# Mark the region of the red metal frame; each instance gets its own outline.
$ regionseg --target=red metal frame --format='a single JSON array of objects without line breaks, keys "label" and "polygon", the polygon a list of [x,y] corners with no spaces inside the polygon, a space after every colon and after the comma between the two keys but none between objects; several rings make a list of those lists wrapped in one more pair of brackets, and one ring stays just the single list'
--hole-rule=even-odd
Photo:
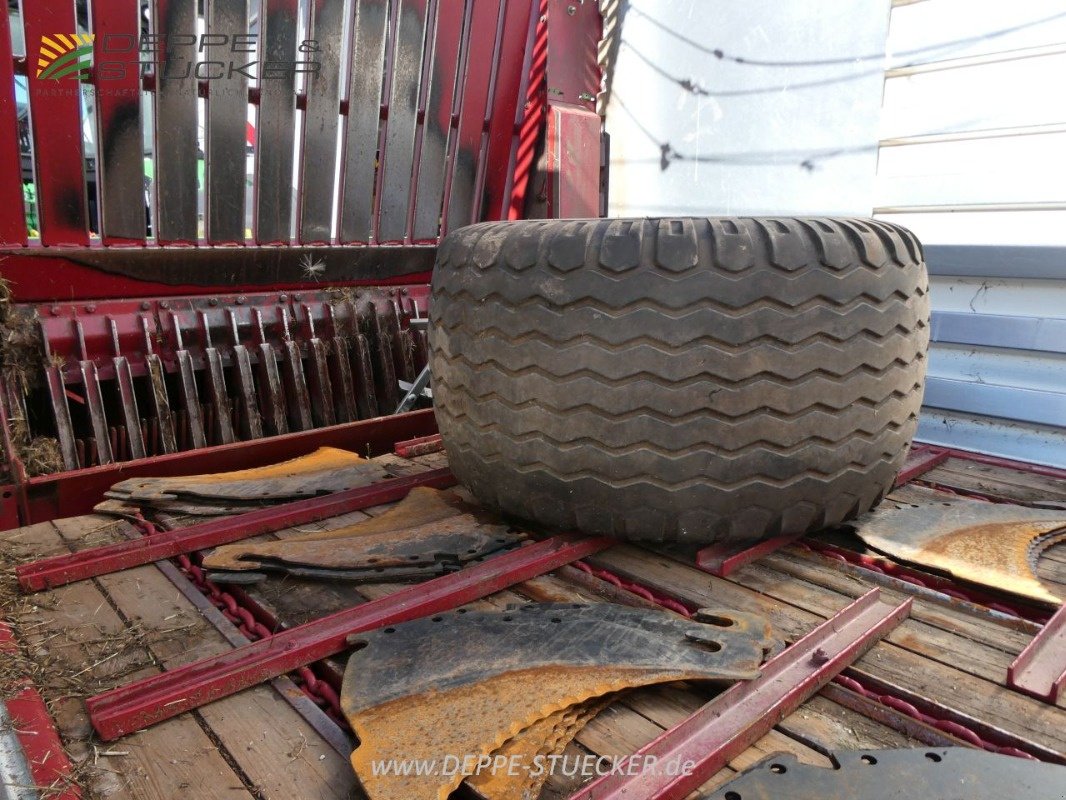
[{"label": "red metal frame", "polygon": [[[712,545],[697,552],[695,559],[697,567],[717,577],[726,577],[742,567],[791,544],[795,544],[804,534],[799,535],[776,537],[762,541],[750,547],[740,549],[727,543]],[[942,463],[949,457],[948,451],[924,445],[916,445],[911,450],[894,483],[894,489],[902,486]]]},{"label": "red metal frame", "polygon": [[1066,605],[1063,605],[1008,668],[1007,683],[1012,688],[1055,705],[1066,698]]},{"label": "red metal frame", "polygon": [[20,586],[25,592],[39,591],[189,553],[296,526],[403,499],[411,489],[421,486],[447,488],[457,482],[449,469],[445,468],[387,480],[374,484],[222,518],[184,528],[47,558],[21,565],[15,569]]},{"label": "red metal frame", "polygon": [[[2,698],[13,724],[13,731],[23,752],[35,787],[48,796],[49,800],[80,800],[82,793],[74,781],[73,770],[43,698],[27,678],[20,689],[11,696]],[[17,653],[18,645],[13,633],[7,624],[0,620],[0,656]]]},{"label": "red metal frame", "polygon": [[161,477],[236,470],[268,465],[305,455],[322,446],[330,446],[353,451],[361,455],[377,455],[391,452],[395,441],[437,433],[432,409],[412,412],[251,441],[183,452],[146,459],[32,478],[20,485],[0,486],[0,529],[7,529],[63,517],[90,513],[113,483],[129,478],[147,476]]},{"label": "red metal frame", "polygon": [[1001,467],[1058,479],[1066,480],[1066,469],[1010,459],[977,452],[936,445],[937,449],[943,450],[949,458],[957,458],[987,465]]},{"label": "red metal frame", "polygon": [[394,453],[399,456],[405,458],[411,458],[443,450],[443,444],[441,435],[439,434],[429,436],[416,438],[396,443],[394,447]]},{"label": "red metal frame", "polygon": [[[630,757],[639,760],[634,769],[604,776],[573,794],[569,800],[681,800],[754,743],[910,615],[911,599],[894,607],[879,600],[879,590],[874,588],[765,664],[758,680],[736,684]],[[643,769],[654,756],[658,769]],[[681,769],[667,769],[670,764],[680,765]]]},{"label": "red metal frame", "polygon": [[558,536],[496,556],[452,574],[407,587],[386,597],[295,627],[255,643],[123,686],[91,698],[85,702],[94,728],[104,740],[109,741],[340,652],[349,646],[348,637],[357,633],[447,610],[483,597],[609,547],[613,542],[603,538],[575,538]]}]

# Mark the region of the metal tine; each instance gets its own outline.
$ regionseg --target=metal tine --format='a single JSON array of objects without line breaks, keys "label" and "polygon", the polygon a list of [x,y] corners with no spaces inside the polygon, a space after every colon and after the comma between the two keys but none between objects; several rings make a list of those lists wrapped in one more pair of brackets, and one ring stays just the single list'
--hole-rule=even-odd
[{"label": "metal tine", "polygon": [[158,428],[160,442],[163,452],[168,454],[178,452],[173,419],[165,379],[165,369],[161,359],[154,351],[147,316],[140,316],[145,345],[145,361],[150,383],[150,396]]},{"label": "metal tine", "polygon": [[114,461],[111,447],[109,430],[97,368],[95,362],[87,357],[83,327],[79,319],[73,322],[81,357],[79,362],[90,420],[97,446],[97,451],[100,464],[110,464]]},{"label": "metal tine", "polygon": [[413,364],[410,359],[410,353],[405,351],[403,332],[400,323],[400,311],[398,303],[394,300],[390,300],[388,309],[384,315],[385,328],[392,354],[393,363],[399,380],[410,382],[414,380],[416,376]]},{"label": "metal tine", "polygon": [[237,316],[233,309],[227,309],[233,341],[233,353],[242,404],[242,432],[246,438],[255,439],[263,437],[263,429],[250,357],[247,347],[241,343]]},{"label": "metal tine", "polygon": [[52,356],[43,324],[39,328],[44,351],[45,370],[50,401],[56,425],[62,459],[66,470],[78,469],[81,463],[79,458],[61,366]]},{"label": "metal tine", "polygon": [[323,309],[331,324],[333,352],[331,378],[333,385],[337,390],[334,394],[338,422],[357,421],[358,417],[352,371],[348,338],[340,334],[334,307],[326,302]]},{"label": "metal tine", "polygon": [[207,447],[206,435],[192,355],[185,347],[180,322],[176,313],[170,312],[177,347],[175,354],[177,359],[183,406],[193,449],[197,449]]},{"label": "metal tine", "polygon": [[330,426],[336,424],[333,399],[333,395],[328,362],[329,348],[316,334],[314,319],[310,309],[306,304],[302,306],[307,321],[309,337],[309,347],[312,358],[311,395],[312,412],[319,426]]},{"label": "metal tine", "polygon": [[231,404],[227,393],[221,355],[217,349],[212,346],[209,323],[205,313],[200,310],[199,315],[204,337],[204,351],[207,364],[208,385],[212,404],[215,411],[214,415],[220,443],[226,444],[233,443],[236,439],[233,428],[232,421]]},{"label": "metal tine", "polygon": [[288,406],[294,427],[298,430],[309,430],[314,427],[311,415],[311,404],[304,373],[301,351],[298,343],[292,339],[287,308],[281,308],[281,315],[283,334],[283,351],[288,397]]},{"label": "metal tine", "polygon": [[[379,409],[386,409],[390,413],[399,403],[399,389],[389,328],[381,319],[388,312],[380,313],[372,302],[369,308],[369,320],[373,343],[373,357],[378,362],[374,371],[375,376],[376,392],[379,399]],[[391,302],[386,306],[391,310]]]},{"label": "metal tine", "polygon": [[285,395],[279,371],[276,352],[273,346],[267,339],[260,309],[252,308],[253,319],[258,335],[258,365],[260,396],[269,433],[274,435],[287,433],[289,429],[286,416]]},{"label": "metal tine", "polygon": [[[127,358],[121,354],[121,347],[118,332],[117,324],[111,317],[107,318],[111,336],[113,352],[112,362],[116,376],[116,380],[126,431],[125,442],[128,448],[129,458],[140,459],[146,456],[143,439],[140,434],[140,415],[133,382],[132,372]],[[125,456],[126,452],[120,452],[117,457]]]},{"label": "metal tine", "polygon": [[370,347],[367,337],[363,334],[358,333],[353,336],[352,343],[355,361],[355,367],[354,378],[357,389],[355,395],[359,418],[363,419],[378,416],[379,412],[377,403]]}]

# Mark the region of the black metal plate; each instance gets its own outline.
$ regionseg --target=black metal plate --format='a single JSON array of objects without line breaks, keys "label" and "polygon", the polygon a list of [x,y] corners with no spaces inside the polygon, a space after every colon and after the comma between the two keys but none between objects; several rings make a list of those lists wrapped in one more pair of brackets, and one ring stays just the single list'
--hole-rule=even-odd
[{"label": "black metal plate", "polygon": [[792,754],[773,754],[713,793],[702,797],[706,800],[891,800],[1007,800],[1013,798],[1028,800],[1063,800],[1066,796],[1066,767],[1038,762],[966,748],[940,749],[856,750],[830,754],[838,768],[825,768],[799,763]]}]

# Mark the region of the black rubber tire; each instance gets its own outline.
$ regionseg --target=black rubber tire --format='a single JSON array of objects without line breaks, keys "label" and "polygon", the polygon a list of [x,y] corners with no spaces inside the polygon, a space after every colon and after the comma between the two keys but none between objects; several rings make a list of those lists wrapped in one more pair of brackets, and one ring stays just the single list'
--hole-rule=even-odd
[{"label": "black rubber tire", "polygon": [[550,526],[643,541],[705,544],[801,533],[848,520],[876,505],[892,484],[914,434],[922,396],[928,333],[928,281],[919,240],[904,228],[868,219],[683,218],[484,223],[454,231],[440,244],[429,317],[435,411],[452,470],[485,505]]}]

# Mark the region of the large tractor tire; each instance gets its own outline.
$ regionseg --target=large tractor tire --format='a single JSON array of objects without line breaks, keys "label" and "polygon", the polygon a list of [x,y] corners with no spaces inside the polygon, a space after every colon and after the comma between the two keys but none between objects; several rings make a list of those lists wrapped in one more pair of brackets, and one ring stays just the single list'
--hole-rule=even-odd
[{"label": "large tractor tire", "polygon": [[915,431],[922,396],[928,335],[928,282],[920,242],[906,229],[869,219],[683,218],[483,223],[455,231],[442,242],[433,281],[430,328],[432,377],[436,416],[453,472],[484,504],[543,525],[639,541],[687,544],[752,541],[771,536],[797,534],[846,521],[875,506],[891,486]]}]

